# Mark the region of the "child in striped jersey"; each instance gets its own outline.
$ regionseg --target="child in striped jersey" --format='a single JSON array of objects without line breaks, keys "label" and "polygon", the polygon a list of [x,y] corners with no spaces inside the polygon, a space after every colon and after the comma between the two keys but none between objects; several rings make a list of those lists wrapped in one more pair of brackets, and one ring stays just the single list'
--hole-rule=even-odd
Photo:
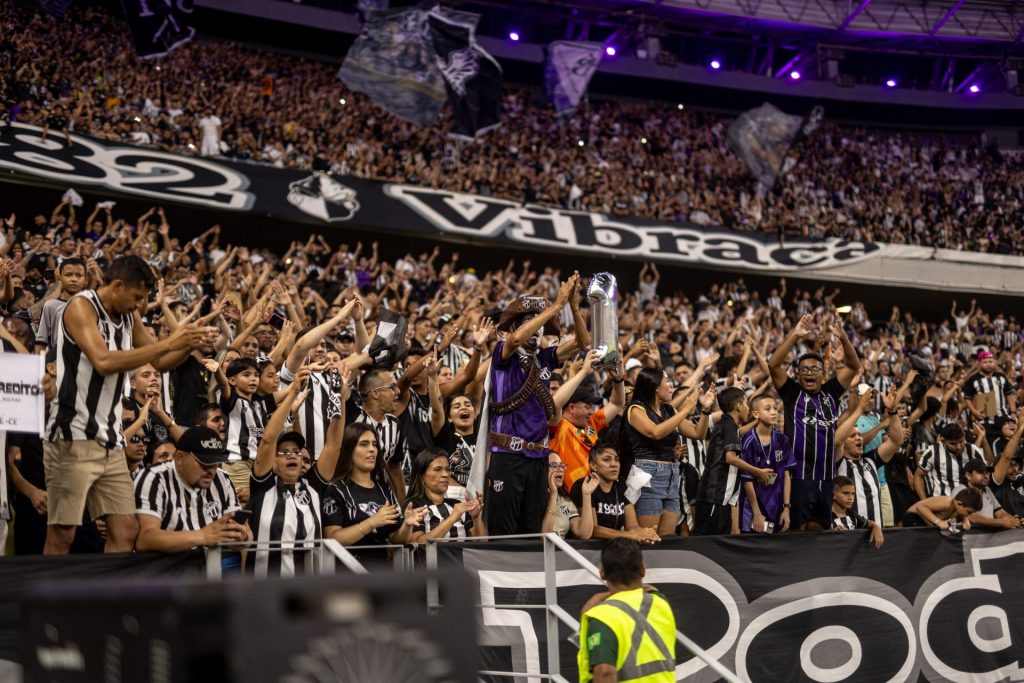
[{"label": "child in striped jersey", "polygon": [[[238,492],[240,500],[248,501],[251,466],[257,452],[259,442],[262,437],[265,419],[253,400],[259,386],[260,378],[256,361],[250,358],[238,358],[230,363],[225,373],[217,366],[215,376],[221,391],[220,403],[225,417],[227,438],[224,443],[229,452],[228,462],[222,466]],[[213,362],[208,369],[213,369]]]},{"label": "child in striped jersey", "polygon": [[853,480],[845,476],[837,475],[834,481],[832,512],[832,529],[842,531],[870,528],[870,540],[877,549],[881,547],[884,541],[884,536],[880,525],[859,515],[851,510],[856,496],[856,492]]}]

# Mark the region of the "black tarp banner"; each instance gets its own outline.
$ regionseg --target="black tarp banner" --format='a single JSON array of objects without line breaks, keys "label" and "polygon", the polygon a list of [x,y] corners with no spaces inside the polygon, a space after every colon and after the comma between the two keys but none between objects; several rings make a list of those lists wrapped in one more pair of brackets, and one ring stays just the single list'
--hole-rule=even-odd
[{"label": "black tarp banner", "polygon": [[[1022,680],[1024,652],[1024,531],[944,537],[932,529],[887,530],[884,546],[877,551],[868,544],[866,532],[674,539],[644,549],[647,579],[667,596],[675,611],[678,629],[750,683],[789,681],[985,681]],[[495,542],[471,545],[441,544],[441,566],[455,560],[478,578],[478,604],[536,605],[545,603],[543,553],[535,542]],[[483,608],[480,635],[485,669],[542,674],[548,669],[544,610]],[[582,604],[600,589],[596,580],[558,552],[558,604],[578,619]],[[718,679],[702,662],[677,645],[678,680],[709,681]],[[565,627],[560,631],[562,676],[576,681],[576,650]],[[598,562],[600,543],[573,544],[594,563]]]},{"label": "black tarp banner", "polygon": [[885,256],[923,260],[935,257],[933,248],[852,242],[832,238],[823,240],[790,240],[780,247],[775,236],[648,219],[615,217],[579,211],[530,205],[478,195],[393,183],[169,153],[74,135],[72,148],[65,148],[64,138],[41,141],[37,127],[16,123],[12,133],[0,138],[0,169],[43,179],[58,186],[93,186],[117,193],[213,209],[271,216],[285,223],[299,223],[374,230],[380,235],[444,236],[461,241],[493,241],[497,247],[514,243],[524,248],[700,265],[748,271],[775,272],[830,268]]}]

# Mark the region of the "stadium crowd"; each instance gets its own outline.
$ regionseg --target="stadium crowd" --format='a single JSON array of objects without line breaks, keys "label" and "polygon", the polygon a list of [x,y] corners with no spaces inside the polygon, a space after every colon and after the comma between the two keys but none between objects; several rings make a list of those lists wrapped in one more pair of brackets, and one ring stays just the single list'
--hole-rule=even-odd
[{"label": "stadium crowd", "polygon": [[45,126],[48,135],[60,140],[67,131],[180,152],[410,183],[624,216],[643,216],[772,233],[873,241],[1019,255],[1024,223],[1024,159],[1000,151],[981,135],[921,135],[866,130],[827,123],[804,146],[799,163],[772,192],[763,193],[725,141],[730,118],[674,103],[629,103],[592,100],[573,117],[560,120],[533,90],[508,89],[504,109],[504,125],[473,145],[452,142],[444,125],[427,129],[401,121],[346,88],[335,78],[336,65],[213,42],[192,42],[158,61],[138,62],[123,23],[98,9],[72,10],[60,21],[6,1],[0,4],[4,48],[0,53],[0,92],[6,93],[0,122],[16,120]]},{"label": "stadium crowd", "polygon": [[637,283],[623,282],[618,313],[620,362],[605,368],[592,346],[586,277],[553,266],[511,261],[503,270],[480,273],[458,253],[384,254],[377,244],[332,244],[317,234],[281,253],[222,243],[218,226],[189,241],[179,240],[160,207],[137,217],[115,217],[116,206],[97,206],[85,218],[65,199],[48,215],[4,219],[0,267],[4,349],[47,353],[47,435],[8,434],[6,464],[12,499],[14,549],[17,554],[149,550],[173,552],[219,542],[251,540],[286,543],[284,553],[252,552],[249,564],[257,574],[293,573],[312,538],[333,538],[353,548],[441,537],[557,531],[583,539],[625,537],[652,544],[669,535],[868,528],[877,546],[889,526],[1018,528],[1024,509],[1020,412],[1024,336],[1016,316],[954,301],[948,319],[929,322],[897,308],[872,315],[859,303],[836,310],[838,290],[798,289],[784,279],[767,292],[751,291],[742,279],[712,284],[696,298],[666,290],[656,265],[646,265]]}]

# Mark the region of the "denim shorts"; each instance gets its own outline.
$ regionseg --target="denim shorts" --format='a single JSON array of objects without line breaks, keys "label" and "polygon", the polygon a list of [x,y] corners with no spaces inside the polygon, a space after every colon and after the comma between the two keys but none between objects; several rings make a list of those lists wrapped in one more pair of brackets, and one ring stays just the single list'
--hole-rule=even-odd
[{"label": "denim shorts", "polygon": [[637,516],[658,516],[663,512],[680,512],[680,471],[678,462],[657,462],[649,460],[637,460],[635,464],[637,468],[651,475],[649,485],[641,489],[640,496],[635,506]]}]

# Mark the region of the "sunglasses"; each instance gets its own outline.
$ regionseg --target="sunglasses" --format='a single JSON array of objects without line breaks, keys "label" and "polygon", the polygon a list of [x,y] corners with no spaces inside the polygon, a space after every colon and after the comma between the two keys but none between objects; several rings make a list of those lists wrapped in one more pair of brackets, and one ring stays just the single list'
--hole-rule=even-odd
[{"label": "sunglasses", "polygon": [[148,436],[146,436],[135,434],[128,440],[132,443],[142,443],[149,444],[151,440]]}]

